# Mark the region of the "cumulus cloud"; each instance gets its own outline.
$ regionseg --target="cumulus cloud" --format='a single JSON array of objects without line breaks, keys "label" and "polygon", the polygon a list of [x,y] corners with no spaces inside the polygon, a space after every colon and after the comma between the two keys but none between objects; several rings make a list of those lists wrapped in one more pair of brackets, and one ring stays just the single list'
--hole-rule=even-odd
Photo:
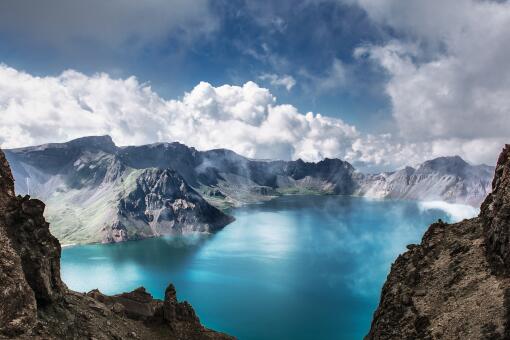
[{"label": "cumulus cloud", "polygon": [[0,69],[0,113],[2,120],[0,128],[0,142],[3,147],[16,147],[47,142],[62,141],[85,135],[110,134],[119,145],[138,144],[160,141],[178,141],[202,149],[225,147],[250,157],[277,158],[287,159],[300,157],[310,160],[316,160],[328,156],[342,156],[359,134],[355,128],[339,120],[310,113],[302,114],[292,105],[278,105],[275,98],[269,91],[252,82],[239,86],[226,85],[218,87],[202,82],[180,100],[164,100],[146,84],[141,84],[133,77],[125,79],[112,79],[108,74],[97,74],[90,77],[78,72],[69,70],[56,77],[36,77],[3,65]]},{"label": "cumulus cloud", "polygon": [[388,26],[401,33],[405,37],[380,45],[359,47],[353,54],[359,59],[368,58],[382,67],[390,77],[385,89],[391,100],[393,114],[402,137],[408,141],[428,142],[433,153],[457,153],[469,159],[493,163],[502,145],[510,136],[510,48],[508,30],[510,23],[510,2],[464,0],[446,1],[415,1],[393,0],[384,2],[372,0],[355,0],[374,20]]},{"label": "cumulus cloud", "polygon": [[289,91],[296,85],[296,81],[293,77],[289,75],[285,75],[279,76],[275,74],[269,74],[267,73],[260,76],[259,75],[259,79],[263,81],[268,81],[272,86],[276,86],[276,87],[280,86],[284,87],[287,91]]},{"label": "cumulus cloud", "polygon": [[136,78],[114,79],[105,73],[88,76],[70,69],[57,76],[37,77],[0,64],[0,145],[5,148],[18,147],[53,142],[60,142],[88,135],[110,134],[118,145],[142,144],[163,141],[178,141],[199,149],[228,148],[246,156],[255,158],[320,160],[325,157],[338,157],[360,165],[396,166],[405,164],[425,152],[419,153],[408,145],[396,143],[390,135],[363,135],[354,127],[338,119],[312,113],[302,113],[292,105],[278,103],[270,91],[252,82],[248,82],[242,86],[223,85],[218,87],[202,82],[183,96],[182,100],[166,100],[153,91],[148,84],[139,83]]},{"label": "cumulus cloud", "polygon": [[[326,157],[336,157],[347,160],[360,168],[391,168],[417,163],[436,156],[449,155],[448,151],[455,149],[460,156],[473,155],[484,155],[485,141],[479,145],[475,139],[464,149],[452,141],[432,143],[405,143],[388,134],[378,135],[361,134],[355,127],[337,119],[310,112],[302,113],[294,106],[287,104],[279,104],[269,90],[249,81],[242,86],[225,85],[217,87],[202,81],[179,100],[168,100],[161,97],[147,84],[141,83],[134,77],[115,79],[104,73],[88,76],[70,69],[57,76],[38,77],[0,64],[0,146],[10,148],[54,142],[61,142],[82,136],[109,134],[118,145],[132,145],[164,141],[178,141],[202,150],[217,148],[228,148],[251,158],[290,159],[301,158],[308,161],[316,161]],[[494,140],[494,148],[501,146]],[[476,163],[478,159],[466,158]]]}]

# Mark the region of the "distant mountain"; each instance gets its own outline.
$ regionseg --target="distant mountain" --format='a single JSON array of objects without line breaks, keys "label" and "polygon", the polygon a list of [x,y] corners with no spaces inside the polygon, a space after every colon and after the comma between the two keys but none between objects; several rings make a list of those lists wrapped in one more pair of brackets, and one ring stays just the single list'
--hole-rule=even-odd
[{"label": "distant mountain", "polygon": [[492,177],[494,173],[494,167],[485,165],[470,165],[457,155],[452,157],[442,157],[424,162],[416,168],[408,167],[398,171],[373,175],[366,175],[360,183],[360,187],[357,192],[360,195],[385,198],[422,200],[440,200],[455,203],[460,203],[472,205],[478,207],[491,190]]},{"label": "distant mountain", "polygon": [[486,166],[471,166],[459,157],[445,157],[426,162],[415,169],[409,167],[396,172],[373,175],[359,173],[350,163],[337,159],[325,159],[319,162],[253,160],[224,149],[200,151],[179,143],[160,143],[138,146],[117,147],[109,136],[81,138],[68,142],[6,150],[6,156],[12,167],[17,193],[28,193],[47,202],[47,216],[51,224],[53,233],[64,243],[113,242],[188,231],[213,232],[233,220],[219,209],[267,200],[284,194],[326,194],[359,195],[383,198],[442,200],[478,205],[490,190],[490,180],[495,168]]}]

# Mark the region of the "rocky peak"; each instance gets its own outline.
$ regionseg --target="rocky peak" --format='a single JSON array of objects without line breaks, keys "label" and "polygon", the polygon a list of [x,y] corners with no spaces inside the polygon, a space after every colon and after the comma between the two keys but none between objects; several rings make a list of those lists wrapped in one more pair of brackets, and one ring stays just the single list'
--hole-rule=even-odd
[{"label": "rocky peak", "polygon": [[23,333],[30,329],[35,321],[37,312],[35,296],[25,277],[20,257],[14,248],[5,228],[6,224],[4,212],[14,199],[14,184],[9,166],[5,158],[4,153],[0,149],[0,302],[0,337],[4,336],[13,337]]},{"label": "rocky peak", "polygon": [[453,174],[457,174],[462,172],[465,167],[470,165],[459,156],[449,156],[447,157],[440,157],[430,160],[426,161],[419,166],[417,170],[419,172],[435,172]]},{"label": "rocky peak", "polygon": [[0,151],[0,198],[2,202],[1,217],[1,227],[4,234],[9,240],[9,244],[20,258],[25,279],[32,289],[38,304],[43,305],[58,299],[66,289],[60,278],[60,257],[61,249],[58,240],[49,233],[49,226],[43,216],[45,206],[43,202],[29,197],[14,196],[14,185],[10,169],[2,151]]},{"label": "rocky peak", "polygon": [[43,214],[45,207],[44,203],[36,199],[32,199],[28,196],[23,197],[19,196],[10,201],[5,212],[5,229],[12,246],[20,257],[26,280],[34,292],[38,305],[43,306],[58,300],[67,289],[60,277],[60,266],[61,248],[59,242],[49,231],[49,225],[44,219]]},{"label": "rocky peak", "polygon": [[115,152],[117,148],[111,137],[108,135],[104,135],[102,136],[90,136],[74,139],[67,143],[71,147],[75,147],[84,149],[88,149],[101,150],[106,152],[111,153]]},{"label": "rocky peak", "polygon": [[509,274],[510,262],[510,145],[507,144],[503,150],[498,160],[492,185],[492,191],[483,203],[481,207],[481,216],[483,223],[487,249],[487,254],[490,261],[496,271],[502,273]]}]

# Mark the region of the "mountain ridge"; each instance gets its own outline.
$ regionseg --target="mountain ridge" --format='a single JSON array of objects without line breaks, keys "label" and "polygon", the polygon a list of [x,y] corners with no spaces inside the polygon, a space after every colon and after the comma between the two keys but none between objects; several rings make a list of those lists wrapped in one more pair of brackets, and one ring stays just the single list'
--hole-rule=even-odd
[{"label": "mountain ridge", "polygon": [[[489,191],[493,168],[486,166],[472,166],[458,157],[445,157],[425,162],[417,168],[408,167],[392,173],[364,174],[358,171],[348,162],[338,159],[326,158],[318,162],[249,159],[227,149],[200,151],[177,142],[118,147],[109,136],[84,137],[65,143],[56,143],[6,150],[6,155],[11,164],[16,181],[16,191],[22,193],[29,193],[47,201],[47,215],[58,238],[68,243],[99,242],[114,242],[156,236],[167,233],[190,232],[213,232],[233,221],[225,215],[205,206],[210,205],[220,210],[272,199],[278,196],[292,194],[325,194],[352,195],[382,198],[425,200],[442,200],[455,203],[478,205]],[[203,209],[195,209],[196,219],[189,214],[189,221],[200,222],[193,228],[190,222],[186,228],[166,220],[167,229],[161,229],[141,214],[129,214],[113,207],[119,207],[119,203],[136,190],[136,185],[146,169],[172,170],[193,192],[193,205]],[[156,211],[172,205],[177,197],[161,196]],[[149,189],[139,200],[148,198]],[[127,214],[133,218],[126,220]]]}]

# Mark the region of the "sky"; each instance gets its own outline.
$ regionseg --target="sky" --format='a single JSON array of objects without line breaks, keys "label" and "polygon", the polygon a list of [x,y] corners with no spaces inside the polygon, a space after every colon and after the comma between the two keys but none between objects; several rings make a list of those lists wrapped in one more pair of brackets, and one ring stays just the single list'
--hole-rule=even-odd
[{"label": "sky", "polygon": [[503,145],[510,137],[510,2],[491,0],[313,0],[248,1],[238,0],[89,0],[5,0],[0,3],[0,146],[7,148],[62,141],[87,135],[109,134],[118,145],[142,144],[163,141],[178,141],[199,149],[228,148],[246,156],[256,158],[320,160],[325,157],[339,157],[366,171],[390,170],[440,156],[459,155],[471,163],[494,164]]}]

